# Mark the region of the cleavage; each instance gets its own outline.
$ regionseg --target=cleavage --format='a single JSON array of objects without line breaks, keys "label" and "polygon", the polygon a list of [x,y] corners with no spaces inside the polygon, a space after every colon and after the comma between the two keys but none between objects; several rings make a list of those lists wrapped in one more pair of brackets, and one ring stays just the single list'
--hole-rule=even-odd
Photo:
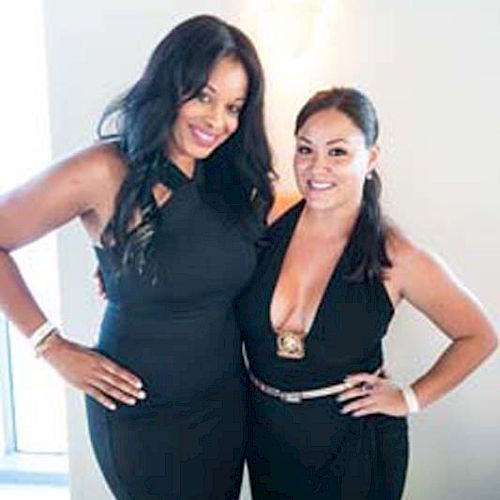
[{"label": "cleavage", "polygon": [[274,329],[289,330],[299,333],[309,333],[314,325],[330,283],[335,275],[345,248],[345,244],[336,244],[335,247],[325,242],[312,241],[298,235],[293,235],[281,265],[271,299],[270,310],[270,323]]}]

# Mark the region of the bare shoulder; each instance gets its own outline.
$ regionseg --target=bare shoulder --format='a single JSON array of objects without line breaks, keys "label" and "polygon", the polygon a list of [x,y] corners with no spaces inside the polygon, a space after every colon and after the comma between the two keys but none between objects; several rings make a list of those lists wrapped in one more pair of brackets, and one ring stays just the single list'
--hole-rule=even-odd
[{"label": "bare shoulder", "polygon": [[96,242],[100,240],[100,236],[102,232],[114,213],[116,198],[128,170],[126,162],[118,147],[111,143],[100,143],[74,154],[72,161],[79,175],[86,175],[85,186],[93,191],[88,195],[93,197],[91,210],[87,211],[81,215],[82,222],[92,240]]},{"label": "bare shoulder", "polygon": [[392,223],[388,229],[387,234],[386,247],[389,257],[395,268],[412,267],[419,264],[425,264],[425,260],[437,260],[433,253],[417,242],[398,226]]},{"label": "bare shoulder", "polygon": [[75,153],[59,161],[19,187],[0,196],[0,247],[11,251],[37,238],[75,218],[80,216],[91,237],[95,237],[113,212],[116,197],[127,171],[127,167],[117,148],[111,144],[98,144]]},{"label": "bare shoulder", "polygon": [[117,147],[111,143],[99,143],[77,152],[59,162],[60,167],[72,172],[77,176],[84,176],[97,183],[95,186],[100,187],[109,188],[115,185],[120,185],[127,172],[127,167],[124,159]]},{"label": "bare shoulder", "polygon": [[398,290],[399,297],[405,299],[428,318],[444,332],[448,337],[456,339],[474,336],[482,337],[491,350],[496,344],[494,328],[477,299],[457,277],[441,257],[414,241],[398,228],[392,227],[389,232],[387,240],[387,252],[394,265],[389,272],[389,279],[392,286]]},{"label": "bare shoulder", "polygon": [[110,217],[114,206],[116,197],[127,173],[128,168],[124,158],[117,147],[111,143],[99,143],[76,152],[55,165],[53,175],[61,177],[61,186],[65,186],[65,192],[73,193],[72,200],[82,200],[85,205],[80,208],[79,213],[85,225],[87,218],[93,226],[97,220],[102,221]]},{"label": "bare shoulder", "polygon": [[388,230],[387,235],[386,247],[388,256],[392,263],[392,267],[389,274],[391,280],[395,285],[402,296],[407,295],[409,291],[417,288],[421,285],[427,287],[432,283],[436,284],[446,280],[454,279],[450,270],[442,258],[438,256],[435,252],[417,242],[399,227],[395,225],[391,225]]}]

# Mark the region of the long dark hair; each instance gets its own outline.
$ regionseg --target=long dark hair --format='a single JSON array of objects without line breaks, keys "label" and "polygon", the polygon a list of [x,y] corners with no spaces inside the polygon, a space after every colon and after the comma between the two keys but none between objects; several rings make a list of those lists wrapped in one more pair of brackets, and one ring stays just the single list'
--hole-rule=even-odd
[{"label": "long dark hair", "polygon": [[[379,174],[373,169],[364,182],[361,208],[350,241],[351,246],[349,267],[344,278],[353,281],[361,281],[367,279],[383,279],[385,268],[391,267],[391,262],[387,254],[386,245],[388,226],[381,210],[380,201],[382,186]],[[320,111],[333,108],[349,117],[356,126],[363,134],[366,148],[369,148],[376,144],[379,133],[379,126],[376,111],[370,99],[364,93],[352,88],[335,87],[328,90],[318,92],[310,98],[302,108],[297,116],[295,126],[295,136],[309,118]]]},{"label": "long dark hair", "polygon": [[[152,187],[161,179],[161,169],[165,167],[164,151],[180,106],[197,95],[206,84],[213,66],[222,58],[228,56],[236,59],[244,66],[249,82],[245,104],[241,112],[237,131],[204,162],[206,190],[222,199],[237,221],[248,221],[250,216],[262,227],[274,200],[272,185],[273,172],[270,150],[265,131],[263,114],[264,80],[262,68],[255,49],[251,42],[240,30],[213,16],[204,15],[191,18],[175,27],[156,47],[140,79],[124,94],[107,107],[98,125],[98,137],[102,140],[116,140],[129,170],[117,197],[114,214],[103,235],[102,244],[113,249],[120,257],[124,267],[130,266],[141,271],[146,263],[151,241],[160,221],[152,194]],[[136,210],[140,210],[140,225],[131,231],[130,224]],[[103,131],[110,123],[116,128],[112,134]]]}]

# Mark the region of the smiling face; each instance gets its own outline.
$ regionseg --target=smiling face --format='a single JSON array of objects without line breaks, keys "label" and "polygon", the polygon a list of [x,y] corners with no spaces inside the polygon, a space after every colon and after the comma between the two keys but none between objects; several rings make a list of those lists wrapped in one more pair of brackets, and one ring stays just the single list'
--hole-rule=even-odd
[{"label": "smiling face", "polygon": [[181,105],[172,129],[168,147],[169,159],[191,176],[196,160],[206,158],[219,146],[224,142],[237,130],[239,123],[239,116],[245,102],[248,86],[248,77],[243,65],[235,58],[229,56],[223,58],[215,64],[209,75],[208,81],[198,94]]},{"label": "smiling face", "polygon": [[374,168],[378,157],[379,150],[377,146],[367,148],[364,135],[348,116],[334,108],[330,108],[320,111],[309,117],[298,131],[296,137],[296,149],[294,159],[294,169],[298,188],[310,208],[321,209],[336,209],[342,207],[357,209],[361,203],[364,182],[369,171]]}]

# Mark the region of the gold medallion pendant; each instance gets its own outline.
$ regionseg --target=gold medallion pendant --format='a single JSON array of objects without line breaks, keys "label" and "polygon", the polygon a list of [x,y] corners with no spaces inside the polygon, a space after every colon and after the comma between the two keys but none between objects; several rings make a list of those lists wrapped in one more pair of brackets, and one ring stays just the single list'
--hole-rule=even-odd
[{"label": "gold medallion pendant", "polygon": [[305,338],[307,334],[303,332],[296,332],[289,330],[276,330],[277,350],[277,356],[289,359],[303,359],[305,356]]}]

